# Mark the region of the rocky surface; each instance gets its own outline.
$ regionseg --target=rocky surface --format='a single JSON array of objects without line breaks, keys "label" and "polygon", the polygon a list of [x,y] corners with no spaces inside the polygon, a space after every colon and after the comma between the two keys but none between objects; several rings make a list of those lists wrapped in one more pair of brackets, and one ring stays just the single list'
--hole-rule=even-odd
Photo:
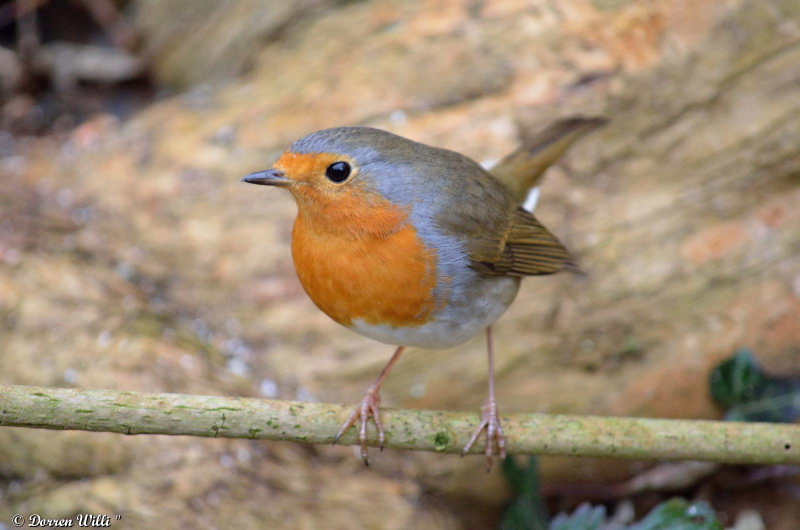
[{"label": "rocky surface", "polygon": [[[239,184],[241,175],[268,166],[291,141],[316,129],[341,124],[366,124],[460,151],[486,164],[501,157],[528,135],[555,118],[579,113],[609,116],[612,124],[584,141],[545,180],[537,215],[575,250],[589,280],[563,276],[527,279],[516,303],[497,326],[499,403],[505,411],[539,411],[670,417],[718,417],[707,395],[707,370],[739,346],[751,346],[770,369],[787,371],[797,365],[800,337],[800,210],[800,117],[800,9],[793,0],[614,2],[391,2],[386,0],[320,9],[261,46],[246,77],[221,88],[201,87],[154,105],[126,124],[100,116],[78,128],[65,145],[18,143],[0,165],[0,377],[4,383],[356,401],[392,351],[333,324],[307,299],[294,274],[288,247],[294,207],[287,195]],[[120,512],[131,527],[338,527],[433,528],[486,527],[508,497],[500,473],[484,476],[480,458],[383,452],[367,470],[348,448],[313,448],[295,444],[42,432],[0,429],[0,471],[9,485],[0,499],[0,521],[19,511],[63,516],[84,511]],[[384,386],[384,405],[477,410],[486,393],[484,340],[477,338],[464,346],[438,353],[410,350]],[[543,463],[548,482],[607,481],[630,476],[643,464],[550,458]]]},{"label": "rocky surface", "polygon": [[144,54],[154,63],[156,76],[167,85],[183,89],[205,82],[222,82],[249,69],[258,53],[269,42],[281,41],[284,34],[336,5],[344,2],[340,0],[271,0],[267,2],[255,0],[205,0],[193,1],[190,8],[180,2],[161,2],[157,0],[137,0],[131,7],[135,25],[143,38]]}]

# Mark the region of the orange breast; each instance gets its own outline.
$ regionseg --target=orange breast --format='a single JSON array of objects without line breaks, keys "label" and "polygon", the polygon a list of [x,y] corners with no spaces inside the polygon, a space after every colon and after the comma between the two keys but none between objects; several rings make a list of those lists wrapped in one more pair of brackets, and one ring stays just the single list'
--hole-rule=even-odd
[{"label": "orange breast", "polygon": [[437,253],[425,246],[404,211],[393,206],[381,197],[353,194],[337,201],[335,210],[301,207],[293,229],[292,252],[298,276],[307,293],[319,308],[340,324],[350,326],[354,320],[360,319],[371,325],[416,326],[429,321],[438,305],[434,293],[437,274]]}]

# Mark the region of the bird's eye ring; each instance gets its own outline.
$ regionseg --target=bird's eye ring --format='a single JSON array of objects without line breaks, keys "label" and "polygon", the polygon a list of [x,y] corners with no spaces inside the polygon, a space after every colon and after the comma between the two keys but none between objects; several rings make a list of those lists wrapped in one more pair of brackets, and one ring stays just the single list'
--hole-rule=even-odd
[{"label": "bird's eye ring", "polygon": [[346,180],[349,176],[351,172],[351,166],[347,162],[339,161],[328,166],[326,173],[327,178],[333,182],[340,183]]}]

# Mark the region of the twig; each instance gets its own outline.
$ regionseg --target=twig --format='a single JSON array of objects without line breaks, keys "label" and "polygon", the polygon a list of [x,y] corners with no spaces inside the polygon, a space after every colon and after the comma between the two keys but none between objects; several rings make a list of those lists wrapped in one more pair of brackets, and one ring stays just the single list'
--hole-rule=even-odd
[{"label": "twig", "polygon": [[83,5],[87,8],[93,17],[109,36],[116,47],[124,49],[128,51],[133,51],[136,39],[135,34],[132,28],[128,26],[114,2],[110,0],[80,0]]},{"label": "twig", "polygon": [[51,0],[36,0],[31,2],[27,2],[25,6],[20,6],[20,3],[17,1],[5,4],[0,7],[0,29],[15,22],[18,19],[26,14],[24,10],[31,9],[35,9],[49,2]]},{"label": "twig", "polygon": [[18,11],[17,25],[18,37],[18,53],[23,60],[30,63],[34,62],[34,57],[39,47],[40,43],[37,18],[37,10],[38,6],[36,0],[17,0],[16,3]]},{"label": "twig", "polygon": [[544,484],[543,489],[544,495],[549,497],[554,496],[580,497],[606,501],[628,497],[645,492],[664,492],[684,490],[689,488],[718,471],[722,465],[716,462],[693,461],[663,463],[647,470],[624,482],[607,484],[578,483],[556,484]]},{"label": "twig", "polygon": [[[104,390],[86,390],[0,385],[0,426],[8,426],[140,434],[156,434],[300,441],[315,444],[330,443],[352,406],[246,398],[141,393]],[[533,414],[511,414],[503,416],[509,453],[583,456],[657,460],[701,460],[746,464],[800,464],[800,425],[777,424]],[[382,413],[387,436],[386,447],[458,453],[479,421],[478,413],[385,409]],[[339,443],[354,444],[355,436],[351,429]],[[484,451],[481,443],[472,448],[475,453]],[[373,445],[378,441],[372,430],[369,442]]]}]

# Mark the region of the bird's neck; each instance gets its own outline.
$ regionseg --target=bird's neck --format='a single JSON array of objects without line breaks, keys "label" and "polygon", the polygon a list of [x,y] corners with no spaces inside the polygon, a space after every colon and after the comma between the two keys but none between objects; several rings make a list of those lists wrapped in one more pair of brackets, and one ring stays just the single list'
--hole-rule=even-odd
[{"label": "bird's neck", "polygon": [[407,210],[392,204],[378,194],[348,194],[332,199],[316,197],[312,200],[298,198],[298,216],[295,222],[295,231],[299,224],[308,237],[339,238],[348,239],[373,238],[384,239],[404,228],[409,223]]}]

